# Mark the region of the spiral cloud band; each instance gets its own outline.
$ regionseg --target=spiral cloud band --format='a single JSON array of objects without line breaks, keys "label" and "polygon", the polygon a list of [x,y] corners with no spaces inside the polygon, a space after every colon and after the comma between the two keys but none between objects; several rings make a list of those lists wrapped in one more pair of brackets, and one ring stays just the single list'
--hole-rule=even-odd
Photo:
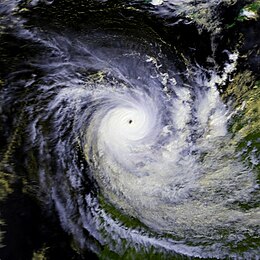
[{"label": "spiral cloud band", "polygon": [[[144,226],[142,231],[125,228],[111,218],[108,212],[103,210],[98,199],[89,194],[74,203],[79,206],[80,218],[84,228],[90,232],[100,243],[107,243],[111,240],[127,240],[130,244],[149,245],[154,247],[190,255],[210,256],[212,249],[215,255],[225,255],[228,251],[221,239],[222,228],[233,223],[232,228],[243,237],[244,228],[250,229],[258,219],[258,213],[254,210],[244,213],[231,207],[233,201],[250,199],[251,193],[257,186],[251,174],[247,174],[248,169],[236,159],[231,137],[227,132],[227,126],[229,111],[220,98],[215,84],[221,84],[234,67],[236,62],[236,54],[231,55],[222,75],[218,76],[212,70],[210,78],[206,77],[205,72],[199,68],[192,68],[189,73],[189,83],[184,83],[181,78],[188,74],[172,72],[170,67],[168,73],[163,71],[160,61],[146,53],[140,53],[125,49],[120,55],[128,57],[128,66],[139,65],[141,69],[134,72],[121,66],[121,60],[114,57],[113,48],[109,53],[106,48],[105,53],[92,51],[89,58],[101,71],[76,82],[68,78],[47,109],[55,112],[53,120],[58,128],[59,133],[72,131],[80,147],[89,166],[88,173],[76,173],[70,168],[61,178],[68,178],[76,193],[80,191],[86,174],[96,183],[100,192],[106,201],[124,214],[139,220]],[[54,183],[53,197],[65,228],[79,238],[78,224],[70,222],[71,216],[75,210],[71,203],[70,192]],[[66,147],[71,145],[69,139],[57,144],[61,159],[66,151]],[[172,239],[155,237],[151,238],[149,232],[172,235]],[[64,70],[57,71],[57,81],[64,80]],[[209,246],[205,247],[198,246],[207,236]],[[175,239],[191,242],[194,246],[177,243]],[[125,249],[118,245],[113,250],[120,252]],[[219,243],[213,245],[209,242],[213,238]],[[105,63],[107,59],[115,61],[110,64]],[[98,58],[109,55],[104,61]],[[143,73],[144,67],[150,73]],[[55,83],[49,88],[55,89]],[[84,244],[84,237],[79,240]],[[86,205],[91,208],[85,210]],[[214,249],[215,246],[223,250]],[[107,65],[102,69],[103,64]]]},{"label": "spiral cloud band", "polygon": [[[221,100],[215,85],[224,80],[235,65],[237,55],[233,54],[222,75],[218,77],[212,70],[210,78],[206,77],[205,72],[199,68],[191,68],[189,74],[173,71],[174,67],[169,67],[167,71],[163,69],[167,66],[167,56],[162,63],[148,52],[130,49],[121,42],[119,58],[113,47],[98,50],[83,46],[84,42],[70,43],[62,37],[60,41],[80,50],[84,55],[70,64],[53,62],[56,81],[50,85],[41,85],[42,92],[55,97],[47,107],[47,111],[55,111],[51,119],[54,126],[52,136],[61,136],[55,147],[62,169],[67,169],[66,173],[58,171],[58,179],[68,178],[70,185],[62,187],[48,176],[44,170],[41,174],[42,186],[53,186],[53,198],[65,229],[69,230],[84,246],[84,236],[78,224],[71,222],[72,215],[76,214],[73,204],[78,205],[83,227],[96,239],[102,243],[107,243],[111,240],[126,240],[130,243],[139,243],[187,254],[211,256],[212,245],[201,249],[199,245],[203,237],[208,236],[209,242],[213,236],[216,241],[220,240],[222,226],[233,224],[234,232],[243,234],[244,227],[251,228],[259,215],[255,211],[244,213],[231,207],[232,202],[249,197],[256,184],[252,175],[244,173],[248,170],[234,156],[231,137],[227,132],[228,110]],[[106,201],[124,214],[139,220],[145,226],[142,232],[125,229],[116,222],[99,205],[99,201],[90,194],[72,199],[69,186],[73,187],[75,193],[81,193],[84,178],[91,178]],[[83,173],[66,165],[71,149],[75,139],[82,150],[89,169]],[[100,71],[87,77],[78,78],[76,82],[73,73],[77,73],[78,66],[83,67],[91,63]],[[172,235],[177,239],[194,243],[195,249],[186,245],[176,245],[176,239],[150,238],[149,231],[157,233]],[[112,249],[119,252],[123,249],[118,246]],[[187,83],[182,79],[189,76]],[[224,247],[220,241],[218,248]],[[127,57],[127,68],[122,65],[126,62]],[[104,44],[100,38],[100,46]],[[221,254],[227,253],[223,250]]]}]

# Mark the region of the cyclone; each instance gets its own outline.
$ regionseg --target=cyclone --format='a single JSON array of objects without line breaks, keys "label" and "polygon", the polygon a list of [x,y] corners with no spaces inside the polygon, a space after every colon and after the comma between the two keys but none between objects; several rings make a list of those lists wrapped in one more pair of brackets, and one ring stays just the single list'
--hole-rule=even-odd
[{"label": "cyclone", "polygon": [[[18,37],[31,43],[38,50],[7,76],[7,85],[1,89],[3,104],[1,111],[10,111],[14,103],[21,107],[26,115],[23,164],[27,167],[31,179],[37,180],[39,190],[34,192],[42,203],[45,211],[57,214],[60,224],[65,232],[72,236],[79,250],[88,249],[101,257],[104,246],[119,257],[123,257],[129,248],[133,248],[134,252],[159,253],[166,257],[179,255],[206,258],[210,257],[223,258],[230,256],[253,258],[260,252],[252,245],[242,254],[233,251],[231,244],[246,243],[248,236],[259,237],[259,208],[253,206],[245,211],[238,205],[255,200],[259,185],[253,168],[244,163],[237,151],[236,137],[229,130],[235,112],[230,105],[222,100],[219,90],[232,76],[236,69],[239,52],[225,49],[226,59],[221,68],[216,66],[203,67],[196,62],[190,62],[178,52],[178,43],[167,44],[149,25],[140,25],[130,19],[111,21],[106,26],[101,20],[79,26],[76,30],[39,24],[33,27],[19,20]],[[32,160],[36,166],[29,166]]]}]

